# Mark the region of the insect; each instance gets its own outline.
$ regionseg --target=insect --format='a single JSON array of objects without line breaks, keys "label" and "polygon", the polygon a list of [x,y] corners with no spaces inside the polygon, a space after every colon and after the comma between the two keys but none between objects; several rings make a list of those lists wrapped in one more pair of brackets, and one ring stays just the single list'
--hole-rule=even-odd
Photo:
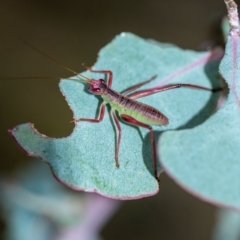
[{"label": "insect", "polygon": [[103,102],[100,107],[99,117],[95,119],[82,118],[73,120],[72,122],[78,122],[85,121],[94,123],[98,123],[102,121],[104,117],[106,103],[111,106],[111,114],[113,118],[117,128],[118,132],[118,136],[117,143],[115,151],[115,159],[116,167],[119,168],[119,154],[122,134],[121,126],[118,119],[119,116],[126,123],[134,126],[141,127],[148,129],[150,132],[151,141],[152,145],[153,161],[154,169],[154,175],[157,181],[160,182],[157,171],[157,163],[156,146],[154,132],[151,126],[164,126],[168,125],[169,121],[167,117],[157,109],[150,106],[137,101],[135,100],[137,99],[149,96],[156,93],[182,87],[192,88],[210,91],[215,92],[221,89],[211,89],[196,85],[188,84],[176,84],[168,86],[163,87],[159,87],[132,93],[144,85],[154,80],[158,76],[154,76],[150,79],[137,85],[132,87],[126,91],[121,93],[116,91],[111,88],[113,80],[113,75],[112,71],[108,70],[94,70],[90,67],[86,68],[91,72],[96,73],[108,74],[108,81],[106,82],[102,79],[96,80],[88,78],[80,74],[81,79],[76,79],[81,82],[89,85],[88,91],[92,94],[102,96]]},{"label": "insect", "polygon": [[[137,101],[136,99],[138,99],[152,95],[157,93],[182,87],[211,91],[214,92],[222,90],[221,88],[213,89],[191,84],[176,84],[168,86],[158,87],[133,93],[134,91],[156,79],[156,75],[150,79],[137,85],[136,85],[121,93],[116,91],[111,88],[113,81],[113,72],[109,70],[94,70],[90,67],[85,67],[91,72],[96,73],[100,73],[108,75],[108,81],[106,82],[102,79],[96,80],[88,78],[87,77],[76,72],[50,57],[46,54],[23,40],[22,41],[26,44],[37,51],[66,69],[71,72],[78,75],[76,79],[72,78],[68,80],[76,80],[89,85],[88,91],[92,94],[101,96],[103,100],[102,104],[101,104],[98,118],[94,119],[82,118],[70,121],[75,123],[83,121],[94,123],[99,123],[103,120],[107,103],[111,106],[111,114],[118,131],[118,137],[115,152],[115,163],[117,168],[120,168],[119,160],[119,156],[122,134],[121,126],[119,122],[119,117],[128,124],[139,127],[145,128],[149,130],[151,139],[153,159],[154,175],[159,184],[160,182],[157,171],[157,163],[156,144],[154,132],[151,126],[164,126],[168,125],[169,121],[167,117],[157,109]],[[43,76],[38,78],[44,78]],[[20,79],[26,79],[25,77]]]}]

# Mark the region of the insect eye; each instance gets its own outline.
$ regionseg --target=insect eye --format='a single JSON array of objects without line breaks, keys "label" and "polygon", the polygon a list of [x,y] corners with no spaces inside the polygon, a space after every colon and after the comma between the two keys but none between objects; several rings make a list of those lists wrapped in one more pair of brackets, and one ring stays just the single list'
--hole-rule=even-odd
[{"label": "insect eye", "polygon": [[93,91],[96,92],[100,92],[100,88],[94,88]]},{"label": "insect eye", "polygon": [[99,79],[99,80],[101,83],[105,83],[105,81],[103,79]]}]

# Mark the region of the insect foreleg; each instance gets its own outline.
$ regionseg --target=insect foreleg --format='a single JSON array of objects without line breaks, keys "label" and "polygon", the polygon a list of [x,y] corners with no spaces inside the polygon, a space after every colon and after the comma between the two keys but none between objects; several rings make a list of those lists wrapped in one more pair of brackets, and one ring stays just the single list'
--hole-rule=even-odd
[{"label": "insect foreleg", "polygon": [[82,121],[97,123],[101,122],[103,119],[105,111],[105,104],[102,104],[101,107],[99,117],[96,119],[81,118],[76,120],[75,119],[70,122],[76,122],[74,123]]},{"label": "insect foreleg", "polygon": [[160,183],[160,179],[158,178],[157,169],[157,162],[156,147],[154,131],[153,131],[151,126],[140,122],[135,119],[132,117],[128,115],[122,114],[120,117],[127,123],[131,125],[140,127],[147,128],[150,132],[152,145],[153,155],[153,161],[154,171],[154,175],[158,182],[159,183]]},{"label": "insect foreleg", "polygon": [[110,89],[112,85],[113,75],[112,71],[106,70],[94,70],[90,67],[86,67],[90,72],[99,73],[108,74],[109,78],[108,79],[107,85]]}]

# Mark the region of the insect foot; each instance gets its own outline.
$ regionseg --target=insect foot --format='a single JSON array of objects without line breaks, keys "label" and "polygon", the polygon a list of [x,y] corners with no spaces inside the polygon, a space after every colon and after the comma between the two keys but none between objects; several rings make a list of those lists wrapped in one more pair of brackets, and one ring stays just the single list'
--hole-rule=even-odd
[{"label": "insect foot", "polygon": [[160,177],[155,177],[158,183],[158,184],[160,188],[160,184],[161,182],[159,178]]},{"label": "insect foot", "polygon": [[69,122],[70,123],[74,123],[78,122],[78,121],[74,119]]}]

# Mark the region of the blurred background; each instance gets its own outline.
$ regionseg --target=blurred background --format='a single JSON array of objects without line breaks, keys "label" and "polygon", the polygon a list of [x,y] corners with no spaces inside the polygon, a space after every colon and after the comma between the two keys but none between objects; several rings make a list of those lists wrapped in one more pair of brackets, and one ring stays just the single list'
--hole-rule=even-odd
[{"label": "blurred background", "polygon": [[[222,43],[220,28],[221,20],[226,13],[226,8],[223,0],[181,0],[171,0],[165,1],[161,0],[117,1],[98,0],[89,1],[85,0],[73,1],[36,0],[32,1],[0,0],[0,29],[1,33],[0,44],[0,78],[46,76],[65,77],[72,76],[67,71],[24,44],[19,38],[24,39],[32,45],[46,53],[53,58],[65,64],[79,73],[84,70],[81,64],[91,65],[95,63],[99,50],[108,43],[118,34],[122,32],[131,32],[144,38],[175,44],[186,49],[205,50]],[[102,230],[101,235],[105,240],[114,239],[161,239],[168,240],[173,239],[196,240],[211,239],[216,217],[216,207],[201,201],[185,192],[165,174],[161,174],[161,192],[156,196],[134,201],[125,201],[119,210]],[[0,81],[0,107],[1,111],[0,138],[1,149],[0,154],[0,166],[1,172],[10,173],[17,169],[26,167],[31,159],[26,157],[20,150],[7,132],[7,130],[21,123],[32,122],[40,132],[51,137],[64,137],[70,135],[74,126],[68,122],[72,119],[72,114],[58,88],[58,80],[35,80],[10,80]],[[2,223],[0,229],[4,231],[6,224]]]}]

